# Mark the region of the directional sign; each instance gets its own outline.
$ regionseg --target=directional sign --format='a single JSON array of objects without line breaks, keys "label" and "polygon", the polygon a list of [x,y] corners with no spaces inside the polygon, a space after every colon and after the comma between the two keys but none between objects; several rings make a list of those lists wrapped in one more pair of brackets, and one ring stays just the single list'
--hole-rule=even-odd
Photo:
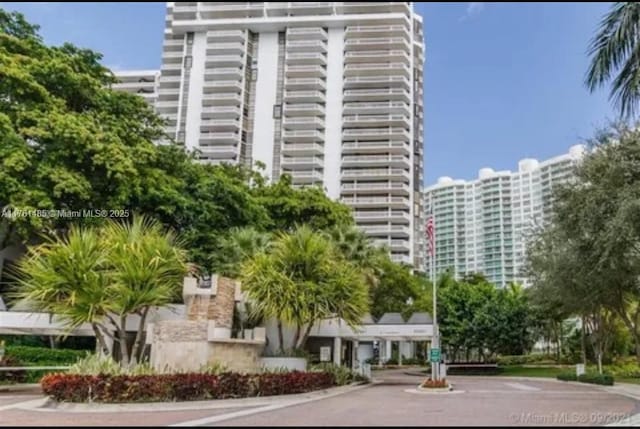
[{"label": "directional sign", "polygon": [[433,362],[439,362],[441,357],[441,350],[438,348],[431,348],[430,351],[430,361]]}]

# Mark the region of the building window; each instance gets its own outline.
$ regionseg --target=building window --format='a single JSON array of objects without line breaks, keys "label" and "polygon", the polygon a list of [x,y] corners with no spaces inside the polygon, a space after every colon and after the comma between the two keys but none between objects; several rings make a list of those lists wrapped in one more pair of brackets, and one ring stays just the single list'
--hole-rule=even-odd
[{"label": "building window", "polygon": [[188,45],[192,45],[194,40],[194,33],[192,32],[188,32],[187,35],[187,43]]},{"label": "building window", "polygon": [[193,57],[190,55],[189,55],[184,58],[184,68],[186,69],[190,69],[192,66]]},{"label": "building window", "polygon": [[184,143],[185,141],[185,131],[179,131],[177,135],[177,141],[180,143]]},{"label": "building window", "polygon": [[251,80],[253,81],[257,81],[258,71],[258,69],[257,68],[253,68],[251,71]]},{"label": "building window", "polygon": [[282,115],[282,106],[278,104],[275,104],[273,108],[273,118],[276,119],[280,119]]}]

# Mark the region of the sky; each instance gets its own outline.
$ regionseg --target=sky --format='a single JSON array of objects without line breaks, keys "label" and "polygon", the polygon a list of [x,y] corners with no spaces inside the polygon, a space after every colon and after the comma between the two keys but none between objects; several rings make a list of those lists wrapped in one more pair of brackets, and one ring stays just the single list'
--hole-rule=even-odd
[{"label": "sky", "polygon": [[[423,16],[426,42],[425,80],[425,185],[433,184],[440,175],[473,180],[481,167],[489,167],[499,170],[516,170],[518,160],[524,158],[546,159],[566,152],[571,145],[581,142],[616,117],[607,97],[606,88],[592,94],[582,85],[588,63],[587,46],[608,8],[608,3],[473,3],[416,3],[415,10]],[[0,2],[1,8],[23,12],[28,20],[41,26],[41,33],[47,43],[57,45],[67,41],[103,53],[103,64],[115,70],[154,69],[160,67],[165,8],[165,3],[22,3]]]}]

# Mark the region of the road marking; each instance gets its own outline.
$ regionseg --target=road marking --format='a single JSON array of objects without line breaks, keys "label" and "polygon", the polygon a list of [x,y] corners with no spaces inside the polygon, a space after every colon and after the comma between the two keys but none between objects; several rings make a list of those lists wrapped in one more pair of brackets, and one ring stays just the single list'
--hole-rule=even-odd
[{"label": "road marking", "polygon": [[42,397],[37,399],[33,399],[31,400],[14,403],[2,406],[0,406],[0,411],[3,411],[11,409],[18,408],[26,407],[28,408],[42,405],[44,401]]},{"label": "road marking", "polygon": [[236,412],[208,417],[174,424],[169,426],[173,427],[196,426],[200,426],[246,416],[264,412],[276,410],[293,406],[300,405],[337,396],[347,393],[351,393],[355,391],[360,390],[372,386],[372,384],[364,384],[345,390],[335,391],[325,395],[319,396],[314,396],[298,400],[289,400],[262,407],[249,409],[250,410],[241,410]]},{"label": "road marking", "polygon": [[508,383],[504,383],[507,387],[508,386],[518,390],[529,391],[539,391],[542,389],[535,387],[516,382]]}]

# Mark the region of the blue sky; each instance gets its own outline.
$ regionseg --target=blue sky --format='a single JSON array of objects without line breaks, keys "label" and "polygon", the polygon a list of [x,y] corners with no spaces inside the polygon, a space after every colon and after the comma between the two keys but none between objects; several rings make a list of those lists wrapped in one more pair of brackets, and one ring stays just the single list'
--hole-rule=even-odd
[{"label": "blue sky", "polygon": [[[419,3],[415,9],[424,16],[426,44],[425,89],[425,183],[430,184],[443,175],[468,179],[476,177],[478,168],[488,166],[497,169],[516,169],[518,159],[529,157],[543,159],[566,152],[569,147],[587,137],[614,117],[605,89],[591,95],[582,84],[588,61],[586,53],[587,45],[600,19],[610,6],[604,3]],[[41,25],[41,32],[48,43],[57,44],[67,41],[104,53],[104,64],[114,69],[159,68],[165,9],[165,3],[22,3],[0,2],[0,7],[23,12],[30,21]]]}]

